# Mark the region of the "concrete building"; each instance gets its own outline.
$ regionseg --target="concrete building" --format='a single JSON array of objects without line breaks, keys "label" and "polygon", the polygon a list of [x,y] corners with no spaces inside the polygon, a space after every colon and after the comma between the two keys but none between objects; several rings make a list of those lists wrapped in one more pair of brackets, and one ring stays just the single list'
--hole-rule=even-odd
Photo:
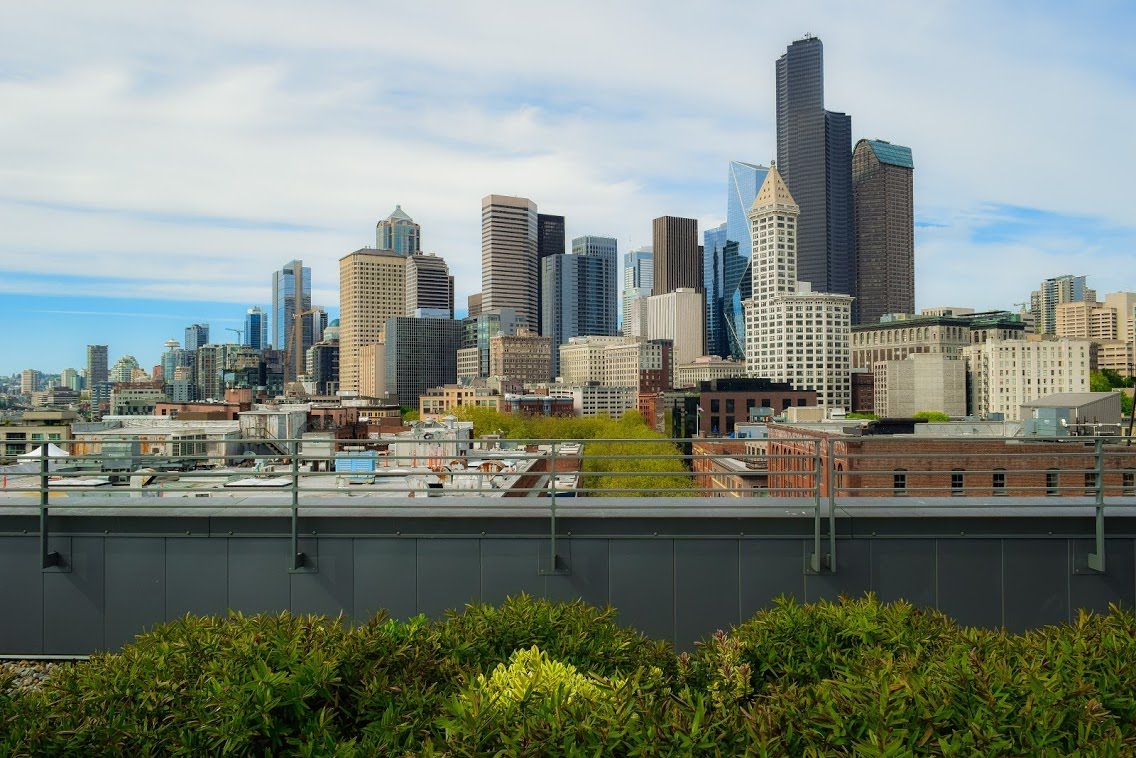
[{"label": "concrete building", "polygon": [[467,298],[467,317],[472,318],[478,316],[482,310],[482,296],[480,292],[469,295]]},{"label": "concrete building", "polygon": [[647,339],[652,340],[670,340],[673,344],[673,360],[677,364],[690,362],[706,353],[705,307],[703,293],[693,288],[681,287],[675,290],[650,296],[647,301]]},{"label": "concrete building", "polygon": [[699,357],[690,362],[682,364],[676,366],[674,376],[674,388],[696,387],[702,382],[745,376],[746,366],[744,360],[724,359],[715,355]]},{"label": "concrete building", "polygon": [[811,284],[811,291],[854,295],[856,279],[855,264],[851,158],[852,152],[850,116],[824,109],[823,48],[819,38],[807,36],[792,43],[776,63],[776,102],[777,168],[800,210],[796,234],[797,266],[796,279]]},{"label": "concrete building", "polygon": [[993,339],[1002,340],[1024,338],[1025,324],[1017,314],[1001,311],[977,313],[969,309],[926,309],[918,316],[908,315],[873,324],[854,325],[851,330],[852,369],[872,369],[878,361],[902,360],[912,353],[928,353],[961,356],[963,348]]},{"label": "concrete building", "polygon": [[632,312],[632,303],[644,299],[652,294],[653,280],[653,253],[650,245],[634,249],[624,254],[623,260],[622,307],[621,333],[625,336],[645,336],[645,318],[639,318],[642,308],[637,308]]},{"label": "concrete building", "polygon": [[625,344],[612,344],[603,349],[603,385],[630,387],[638,394],[656,394],[670,389],[672,373],[672,344],[665,340],[650,341],[639,339]]},{"label": "concrete building", "polygon": [[575,415],[572,397],[550,397],[546,395],[520,394],[509,394],[505,396],[502,408],[507,413],[533,416],[568,417]]},{"label": "concrete building", "polygon": [[1000,412],[1006,420],[1019,420],[1021,406],[1046,395],[1062,392],[1088,392],[1089,384],[1091,344],[1088,340],[1059,339],[1052,341],[994,340],[964,348],[963,354],[966,361],[968,390],[967,413],[984,418]]},{"label": "concrete building", "polygon": [[538,216],[536,203],[526,198],[497,195],[488,195],[482,199],[482,309],[514,308],[527,325],[538,325],[538,261],[537,256]]},{"label": "concrete building", "polygon": [[403,315],[414,317],[433,317],[454,318],[454,280],[444,259],[433,254],[413,254],[406,258],[405,271],[405,303]]},{"label": "concrete building", "polygon": [[1118,315],[1116,309],[1095,301],[1079,301],[1058,303],[1055,310],[1055,326],[1053,332],[1056,336],[1075,339],[1087,339],[1098,342],[1118,340]]},{"label": "concrete building", "polygon": [[638,405],[638,395],[631,387],[612,387],[590,382],[586,384],[567,385],[561,384],[549,386],[549,396],[553,398],[572,398],[574,415],[587,417],[602,416],[618,419],[628,410],[636,410]]},{"label": "concrete building", "polygon": [[429,388],[456,383],[456,354],[461,345],[464,330],[461,322],[452,319],[396,317],[388,320],[385,327],[385,368],[387,393],[397,398],[398,405],[417,408],[419,397]]},{"label": "concrete building", "polygon": [[515,334],[497,334],[489,339],[489,376],[526,383],[547,382],[551,377],[551,369],[552,341],[551,337],[539,335],[527,329],[523,329]]},{"label": "concrete building", "polygon": [[657,295],[672,292],[680,288],[692,289],[701,293],[704,285],[701,254],[698,238],[697,219],[663,216],[653,220],[653,277],[652,294]]},{"label": "concrete building", "polygon": [[1070,302],[1096,302],[1096,291],[1088,288],[1085,276],[1064,275],[1044,280],[1037,291],[1031,292],[1030,311],[1034,318],[1036,334],[1056,334],[1056,310],[1059,304]]},{"label": "concrete building", "polygon": [[911,149],[881,140],[862,140],[857,143],[852,155],[852,184],[856,259],[856,323],[876,323],[887,313],[913,313],[915,309],[913,166]]},{"label": "concrete building", "polygon": [[348,254],[340,259],[340,388],[349,391],[360,391],[360,370],[361,350],[366,346],[384,342],[384,327],[387,319],[405,314],[405,278],[406,256],[394,252],[363,248]]},{"label": "concrete building", "polygon": [[459,360],[462,366],[458,375],[473,378],[488,378],[490,374],[490,340],[497,335],[513,335],[522,330],[531,328],[522,319],[516,310],[511,308],[500,308],[492,310],[484,310],[474,316],[463,319],[463,335]]},{"label": "concrete building", "polygon": [[46,443],[60,444],[69,452],[73,452],[71,445],[64,444],[72,438],[72,425],[82,420],[77,413],[70,410],[39,410],[26,411],[11,423],[0,426],[0,458],[11,459],[24,454]]},{"label": "concrete building", "polygon": [[966,416],[966,365],[961,356],[941,353],[910,353],[904,360],[880,361],[875,364],[873,372],[873,412],[883,418],[909,418],[921,411],[938,411],[953,417]]},{"label": "concrete building", "polygon": [[791,383],[795,389],[817,390],[819,405],[831,408],[849,408],[851,404],[850,367],[850,324],[851,298],[848,294],[813,293],[807,282],[798,281],[797,254],[797,219],[801,212],[777,168],[772,167],[759,191],[749,215],[752,232],[753,297],[746,301],[746,373],[750,376]]},{"label": "concrete building", "polygon": [[41,389],[42,373],[34,369],[26,369],[21,372],[20,379],[20,394],[28,396]]},{"label": "concrete building", "polygon": [[636,339],[619,336],[583,336],[570,338],[568,343],[559,347],[560,359],[560,379],[563,384],[570,385],[582,384],[591,382],[602,383],[605,379],[605,364],[604,351],[609,346],[631,344]]},{"label": "concrete building", "polygon": [[420,226],[407,214],[402,210],[400,205],[396,205],[396,209],[385,219],[379,221],[376,225],[376,249],[392,252],[404,256],[417,255],[421,250],[421,233]]},{"label": "concrete building", "polygon": [[451,384],[441,387],[428,388],[420,397],[418,407],[421,420],[439,420],[460,408],[473,407],[500,411],[503,399],[499,393],[489,387],[475,387],[457,384]]},{"label": "concrete building", "polygon": [[154,416],[156,407],[159,403],[168,402],[169,399],[163,390],[161,381],[157,382],[123,383],[115,383],[112,389],[110,404],[110,416]]}]

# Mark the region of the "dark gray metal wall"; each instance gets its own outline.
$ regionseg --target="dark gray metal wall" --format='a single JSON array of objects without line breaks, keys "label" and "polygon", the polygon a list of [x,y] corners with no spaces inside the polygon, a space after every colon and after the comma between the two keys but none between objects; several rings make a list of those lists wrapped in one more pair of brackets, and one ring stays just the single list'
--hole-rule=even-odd
[{"label": "dark gray metal wall", "polygon": [[1081,608],[1104,610],[1110,602],[1136,605],[1136,518],[1108,518],[1107,574],[1089,572],[1085,556],[1093,550],[1091,518],[1040,513],[1004,518],[973,516],[843,516],[839,521],[837,573],[807,575],[806,558],[812,551],[812,518],[784,513],[739,518],[735,512],[688,508],[678,514],[654,509],[617,517],[594,510],[558,520],[558,548],[570,572],[547,576],[550,543],[547,518],[481,509],[462,517],[423,510],[376,516],[345,515],[302,517],[301,549],[313,559],[314,571],[289,573],[289,521],[279,515],[236,517],[164,515],[119,509],[99,515],[53,516],[51,544],[67,561],[64,569],[40,569],[37,523],[30,515],[0,515],[0,654],[81,654],[118,648],[147,627],[184,615],[290,610],[301,613],[344,614],[360,620],[383,608],[399,619],[423,612],[431,617],[476,600],[494,603],[520,591],[554,599],[581,598],[592,604],[616,606],[622,621],[685,649],[700,637],[742,621],[783,594],[807,601],[875,591],[883,600],[906,599],[919,606],[938,607],[965,624],[1020,630],[1069,620]]}]

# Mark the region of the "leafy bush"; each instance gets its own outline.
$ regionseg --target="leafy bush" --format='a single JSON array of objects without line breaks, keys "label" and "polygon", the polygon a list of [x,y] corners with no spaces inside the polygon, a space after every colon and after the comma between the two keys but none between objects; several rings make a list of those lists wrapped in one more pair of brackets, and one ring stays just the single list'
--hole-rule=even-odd
[{"label": "leafy bush", "polygon": [[1074,623],[1018,635],[960,627],[938,612],[868,598],[802,605],[785,599],[728,632],[713,634],[690,655],[675,656],[669,647],[614,623],[614,613],[575,602],[562,605],[522,596],[495,607],[477,604],[437,621],[375,619],[355,627],[336,619],[285,614],[182,619],[142,635],[119,654],[96,656],[82,665],[55,670],[42,690],[17,695],[9,678],[0,679],[0,754],[27,755],[438,755],[1071,755],[1136,754],[1136,615],[1115,608],[1107,615],[1082,613]]}]

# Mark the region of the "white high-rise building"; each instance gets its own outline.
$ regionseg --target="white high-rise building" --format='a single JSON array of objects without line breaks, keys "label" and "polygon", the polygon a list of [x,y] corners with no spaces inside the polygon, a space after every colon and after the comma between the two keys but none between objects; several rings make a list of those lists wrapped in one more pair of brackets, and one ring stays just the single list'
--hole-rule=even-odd
[{"label": "white high-rise building", "polygon": [[779,382],[790,382],[795,390],[811,389],[817,391],[818,405],[848,409],[851,405],[850,354],[850,316],[852,297],[844,294],[813,293],[809,283],[797,281],[797,229],[800,210],[774,165],[769,171],[749,212],[752,246],[752,298],[745,302],[747,375]]},{"label": "white high-rise building", "polygon": [[526,198],[497,195],[487,195],[482,201],[482,311],[512,307],[530,328],[538,324],[538,267],[537,244],[538,215],[536,203]]},{"label": "white high-rise building", "polygon": [[963,348],[963,354],[967,364],[968,382],[968,413],[986,418],[992,413],[1003,413],[1006,420],[1020,420],[1021,404],[1055,393],[1086,392],[1090,390],[1090,364],[1091,342],[1087,340],[1060,339],[1043,341],[1011,340],[993,340]]},{"label": "white high-rise building", "polygon": [[647,300],[647,339],[652,340],[671,340],[673,344],[673,359],[675,364],[688,363],[706,354],[705,303],[704,294],[692,288],[679,288],[668,293],[650,296]]}]

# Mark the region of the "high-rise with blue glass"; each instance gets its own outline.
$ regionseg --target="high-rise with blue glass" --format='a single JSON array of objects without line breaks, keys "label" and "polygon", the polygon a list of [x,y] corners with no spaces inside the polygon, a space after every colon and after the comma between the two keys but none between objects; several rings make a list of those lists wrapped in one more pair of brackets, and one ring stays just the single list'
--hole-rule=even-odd
[{"label": "high-rise with blue glass", "polygon": [[768,167],[732,160],[728,168],[727,195],[727,222],[704,233],[704,283],[707,295],[707,352],[725,357],[745,358],[745,316],[742,304],[752,294],[750,265],[751,247],[749,224],[747,214],[768,172]]},{"label": "high-rise with blue glass", "polygon": [[248,309],[246,314],[243,345],[259,350],[268,346],[267,334],[268,332],[266,315],[262,309],[254,306]]},{"label": "high-rise with blue glass", "polygon": [[376,249],[392,251],[404,255],[412,255],[420,252],[421,248],[420,226],[414,222],[412,218],[402,210],[400,205],[396,205],[396,209],[385,219],[378,222],[376,226]]}]

